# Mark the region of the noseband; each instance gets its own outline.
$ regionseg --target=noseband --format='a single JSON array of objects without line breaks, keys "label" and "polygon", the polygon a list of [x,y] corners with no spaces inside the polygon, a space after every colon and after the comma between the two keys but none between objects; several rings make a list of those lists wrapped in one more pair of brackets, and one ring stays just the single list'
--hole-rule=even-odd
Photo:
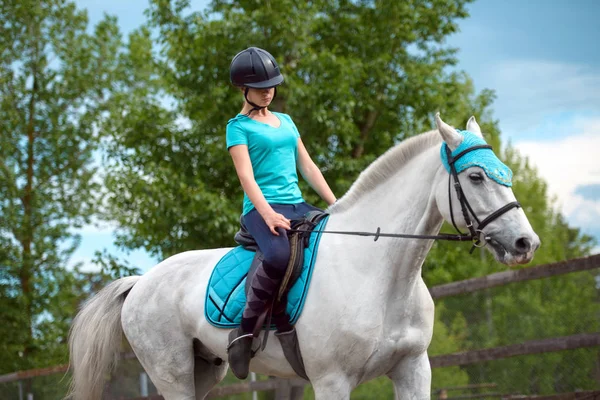
[{"label": "noseband", "polygon": [[[482,247],[486,245],[489,237],[485,236],[483,230],[488,224],[501,216],[513,208],[520,208],[521,204],[517,201],[511,202],[498,209],[480,221],[474,212],[465,195],[459,180],[455,164],[462,156],[472,151],[480,149],[492,149],[491,145],[475,145],[461,152],[453,157],[447,145],[445,148],[450,170],[448,188],[449,205],[452,224],[456,230],[461,236],[468,237],[472,240],[473,244],[471,254],[476,247]],[[462,233],[455,223],[453,212],[451,191],[452,179],[454,179],[454,185],[466,225],[469,230],[469,234]],[[473,226],[471,215],[477,224],[477,228]]]}]

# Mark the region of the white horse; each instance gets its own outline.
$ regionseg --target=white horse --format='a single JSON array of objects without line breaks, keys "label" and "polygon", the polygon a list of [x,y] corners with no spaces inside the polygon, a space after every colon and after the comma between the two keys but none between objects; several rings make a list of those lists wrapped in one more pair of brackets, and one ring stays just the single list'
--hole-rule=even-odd
[{"label": "white horse", "polygon": [[[348,399],[357,385],[383,375],[393,380],[397,399],[430,399],[431,373],[427,350],[431,340],[434,317],[434,304],[421,276],[421,268],[434,240],[395,238],[381,238],[377,241],[363,237],[323,234],[309,291],[302,314],[296,325],[307,374],[318,400]],[[226,375],[227,361],[228,330],[214,327],[204,317],[204,306],[207,283],[214,266],[230,248],[186,252],[170,257],[142,276],[123,278],[111,283],[88,302],[74,320],[70,340],[71,362],[73,369],[72,396],[76,399],[99,399],[104,379],[116,361],[124,332],[135,354],[159,391],[167,400],[202,399]],[[330,216],[326,230],[373,231],[377,226],[389,231],[425,235],[437,235],[444,220],[454,221],[458,227],[467,228],[460,200],[454,190],[449,191],[449,174],[439,158],[442,139],[452,151],[463,141],[463,135],[436,116],[438,129],[406,140],[385,153],[362,173],[345,196],[328,210]],[[501,263],[510,264],[529,262],[540,243],[521,208],[504,206],[516,203],[512,189],[489,178],[481,167],[473,166],[459,174],[458,179],[470,207],[469,218],[493,216],[483,232],[473,230]],[[251,360],[250,371],[281,377],[296,377],[295,373],[286,360],[277,339],[272,336],[265,349]],[[466,129],[481,137],[480,128],[472,116]]]}]

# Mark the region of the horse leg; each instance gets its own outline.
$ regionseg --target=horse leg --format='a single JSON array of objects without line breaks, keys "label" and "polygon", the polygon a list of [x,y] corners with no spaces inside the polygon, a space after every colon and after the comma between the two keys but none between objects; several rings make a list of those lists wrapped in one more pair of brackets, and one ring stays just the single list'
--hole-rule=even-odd
[{"label": "horse leg", "polygon": [[225,377],[228,368],[228,364],[222,360],[215,358],[212,354],[208,353],[206,348],[195,338],[194,343],[195,362],[194,371],[194,377],[196,396],[196,400],[200,400],[204,399],[211,389]]},{"label": "horse leg", "polygon": [[413,400],[430,399],[431,389],[431,370],[427,354],[426,352],[416,357],[409,357],[405,358],[394,367],[387,375],[393,382],[396,400]]},{"label": "horse leg", "polygon": [[311,382],[315,395],[315,400],[346,400],[350,399],[350,395],[352,388],[345,377],[337,374],[335,375],[326,375]]},{"label": "horse leg", "polygon": [[184,335],[179,327],[174,327],[167,332],[160,329],[147,329],[145,325],[132,323],[131,319],[123,322],[124,332],[136,356],[158,390],[165,400],[195,400],[194,375],[194,353],[192,341]]}]

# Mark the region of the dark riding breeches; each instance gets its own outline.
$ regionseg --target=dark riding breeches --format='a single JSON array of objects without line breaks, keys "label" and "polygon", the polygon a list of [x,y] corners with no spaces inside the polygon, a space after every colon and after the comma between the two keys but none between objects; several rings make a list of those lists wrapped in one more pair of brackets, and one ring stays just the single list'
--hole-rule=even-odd
[{"label": "dark riding breeches", "polygon": [[[272,234],[258,210],[254,209],[242,217],[243,223],[258,245],[264,256],[263,268],[258,270],[251,282],[246,306],[243,313],[243,317],[241,326],[243,331],[248,333],[253,330],[259,315],[264,311],[266,305],[273,297],[285,273],[290,257],[290,247],[287,232],[283,229],[277,228],[279,236]],[[283,215],[290,220],[302,218],[309,211],[317,210],[319,209],[304,202],[296,204],[270,204],[274,211]]]}]

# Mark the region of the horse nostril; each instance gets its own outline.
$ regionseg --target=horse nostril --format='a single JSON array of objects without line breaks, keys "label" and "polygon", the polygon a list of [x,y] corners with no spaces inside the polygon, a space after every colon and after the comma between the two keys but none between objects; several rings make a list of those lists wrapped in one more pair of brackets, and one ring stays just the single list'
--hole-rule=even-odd
[{"label": "horse nostril", "polygon": [[515,243],[515,247],[519,252],[526,253],[530,252],[532,248],[532,244],[531,240],[525,237],[520,237],[522,238],[517,239]]}]

